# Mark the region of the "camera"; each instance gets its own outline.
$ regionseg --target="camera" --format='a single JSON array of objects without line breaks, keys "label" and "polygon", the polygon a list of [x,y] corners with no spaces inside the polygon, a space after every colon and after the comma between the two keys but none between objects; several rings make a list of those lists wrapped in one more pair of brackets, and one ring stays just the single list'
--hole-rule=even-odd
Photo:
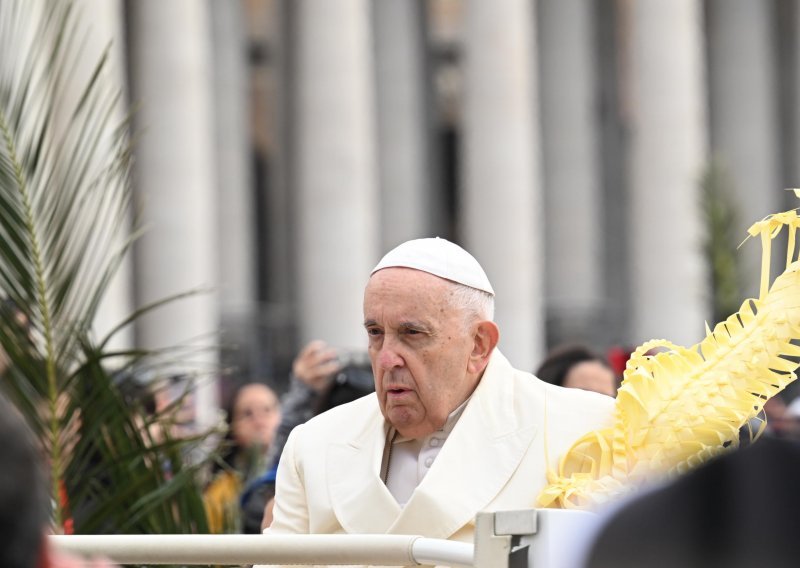
[{"label": "camera", "polygon": [[371,370],[371,362],[367,352],[359,350],[340,350],[338,354],[338,361],[340,364],[342,369],[349,367],[353,367]]}]

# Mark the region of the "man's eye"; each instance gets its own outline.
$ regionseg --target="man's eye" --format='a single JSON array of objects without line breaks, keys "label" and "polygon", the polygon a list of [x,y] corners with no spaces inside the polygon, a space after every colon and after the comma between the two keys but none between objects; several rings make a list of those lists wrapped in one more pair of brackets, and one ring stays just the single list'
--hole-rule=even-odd
[{"label": "man's eye", "polygon": [[375,328],[368,328],[367,331],[368,335],[371,336],[377,336],[381,334],[381,332],[379,329]]},{"label": "man's eye", "polygon": [[406,329],[405,332],[408,335],[417,335],[422,333],[421,331],[414,329]]}]

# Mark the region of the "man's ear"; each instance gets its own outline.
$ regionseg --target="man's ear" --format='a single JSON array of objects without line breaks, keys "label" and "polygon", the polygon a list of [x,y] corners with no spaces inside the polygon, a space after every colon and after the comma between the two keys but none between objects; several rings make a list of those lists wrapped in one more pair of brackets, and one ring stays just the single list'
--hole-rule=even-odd
[{"label": "man's ear", "polygon": [[488,363],[490,357],[499,340],[499,327],[492,321],[485,320],[478,323],[474,335],[474,343],[468,366],[468,370],[472,373],[478,374],[482,373]]}]

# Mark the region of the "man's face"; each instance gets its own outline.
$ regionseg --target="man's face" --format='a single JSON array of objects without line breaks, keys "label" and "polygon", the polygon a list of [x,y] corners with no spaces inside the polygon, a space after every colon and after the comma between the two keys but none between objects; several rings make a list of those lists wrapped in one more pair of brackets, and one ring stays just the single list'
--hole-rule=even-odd
[{"label": "man's face", "polygon": [[367,284],[364,300],[364,322],[369,338],[369,350],[380,408],[384,416],[402,435],[414,438],[423,437],[441,428],[449,415],[472,393],[480,376],[469,372],[468,365],[474,345],[474,329],[477,323],[468,324],[462,311],[451,306],[450,299],[455,287],[446,281],[424,272],[406,268],[386,268],[375,273]]}]

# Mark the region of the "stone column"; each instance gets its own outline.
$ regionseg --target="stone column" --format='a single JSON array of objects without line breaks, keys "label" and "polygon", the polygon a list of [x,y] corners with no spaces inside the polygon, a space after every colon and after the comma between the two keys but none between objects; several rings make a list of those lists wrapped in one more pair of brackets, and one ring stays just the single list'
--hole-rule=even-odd
[{"label": "stone column", "polygon": [[[772,21],[772,4],[764,2],[750,2],[746,0],[708,0],[709,71],[711,142],[711,149],[730,181],[729,195],[738,212],[735,233],[739,242],[745,238],[747,229],[752,223],[768,214],[780,211],[784,192],[780,186],[776,84]],[[739,250],[743,297],[758,297],[762,246],[753,241]]]},{"label": "stone column", "polygon": [[[103,79],[110,88],[125,92],[126,88],[125,63],[125,48],[123,40],[123,10],[120,0],[81,0],[75,4],[86,32],[81,55],[70,79],[73,90],[60,101],[60,108],[65,109],[64,115],[56,116],[56,122],[66,127],[68,119],[67,112],[71,112],[89,81],[104,53],[108,50],[109,58],[106,63]],[[94,333],[98,341],[102,339],[133,312],[132,267],[131,256],[127,255],[107,287],[106,292],[98,308],[94,323]],[[127,97],[122,96],[109,123],[108,128],[101,141],[106,147],[98,149],[98,155],[107,154],[112,141],[113,131],[124,122],[128,111]],[[123,350],[133,347],[133,329],[129,326],[116,333],[108,345],[109,350]],[[112,254],[122,247],[130,232],[128,219],[122,232],[109,246],[108,251]]]},{"label": "stone column", "polygon": [[214,51],[214,83],[215,151],[219,194],[219,232],[220,300],[223,316],[240,314],[253,309],[252,303],[255,297],[255,283],[254,272],[256,260],[254,252],[253,225],[255,218],[252,196],[249,121],[248,45],[246,39],[241,0],[215,1],[210,3],[213,27]]},{"label": "stone column", "polygon": [[603,210],[601,173],[598,161],[598,127],[595,70],[597,63],[594,54],[593,5],[582,0],[540,0],[538,16],[541,52],[542,137],[545,215],[545,247],[547,318],[550,338],[556,342],[571,341],[603,345],[608,334],[602,323],[604,294],[603,261],[605,246],[601,217]]},{"label": "stone column", "polygon": [[426,45],[423,6],[419,0],[378,0],[374,4],[375,43],[377,95],[378,143],[380,170],[382,223],[381,236],[385,251],[408,239],[431,236],[433,218],[431,140],[428,128],[428,105],[426,71]]},{"label": "stone column", "polygon": [[464,183],[461,213],[463,243],[485,268],[497,294],[496,319],[501,329],[500,347],[518,368],[531,369],[540,362],[544,351],[543,276],[541,192],[535,48],[535,19],[531,2],[524,0],[468,0],[466,4],[465,41],[465,108],[463,126],[463,153]]},{"label": "stone column", "polygon": [[215,144],[214,148],[217,170],[219,239],[218,240],[222,361],[224,368],[231,368],[241,379],[250,380],[263,373],[254,363],[263,346],[259,344],[256,324],[259,314],[256,299],[256,270],[258,266],[255,245],[255,223],[257,218],[252,179],[253,160],[250,142],[250,89],[248,59],[249,54],[242,0],[219,1],[210,2],[213,36]]},{"label": "stone column", "polygon": [[297,5],[296,130],[295,163],[297,232],[300,340],[304,342],[318,337],[337,347],[366,349],[366,337],[363,327],[363,292],[370,270],[380,257],[377,226],[379,210],[376,162],[376,136],[370,4],[367,0],[304,0]]},{"label": "stone column", "polygon": [[216,289],[218,282],[217,246],[219,226],[213,112],[211,24],[208,3],[191,0],[140,0],[130,4],[131,62],[133,101],[139,108],[136,118],[137,143],[135,168],[137,193],[146,231],[136,246],[136,297],[139,307],[184,292],[203,289],[202,293],[167,304],[142,318],[137,329],[138,340],[144,347],[157,348],[179,345],[187,348],[171,356],[168,373],[198,373],[198,388],[195,396],[199,425],[208,425],[214,418],[217,396],[213,374],[218,361],[216,332],[219,324],[219,298]]},{"label": "stone column", "polygon": [[628,56],[630,63],[631,144],[630,239],[633,333],[634,344],[657,337],[686,345],[694,344],[704,336],[704,321],[710,316],[706,263],[702,249],[704,230],[700,207],[700,177],[707,159],[705,75],[701,3],[697,0],[642,0],[629,3],[631,32]]}]

